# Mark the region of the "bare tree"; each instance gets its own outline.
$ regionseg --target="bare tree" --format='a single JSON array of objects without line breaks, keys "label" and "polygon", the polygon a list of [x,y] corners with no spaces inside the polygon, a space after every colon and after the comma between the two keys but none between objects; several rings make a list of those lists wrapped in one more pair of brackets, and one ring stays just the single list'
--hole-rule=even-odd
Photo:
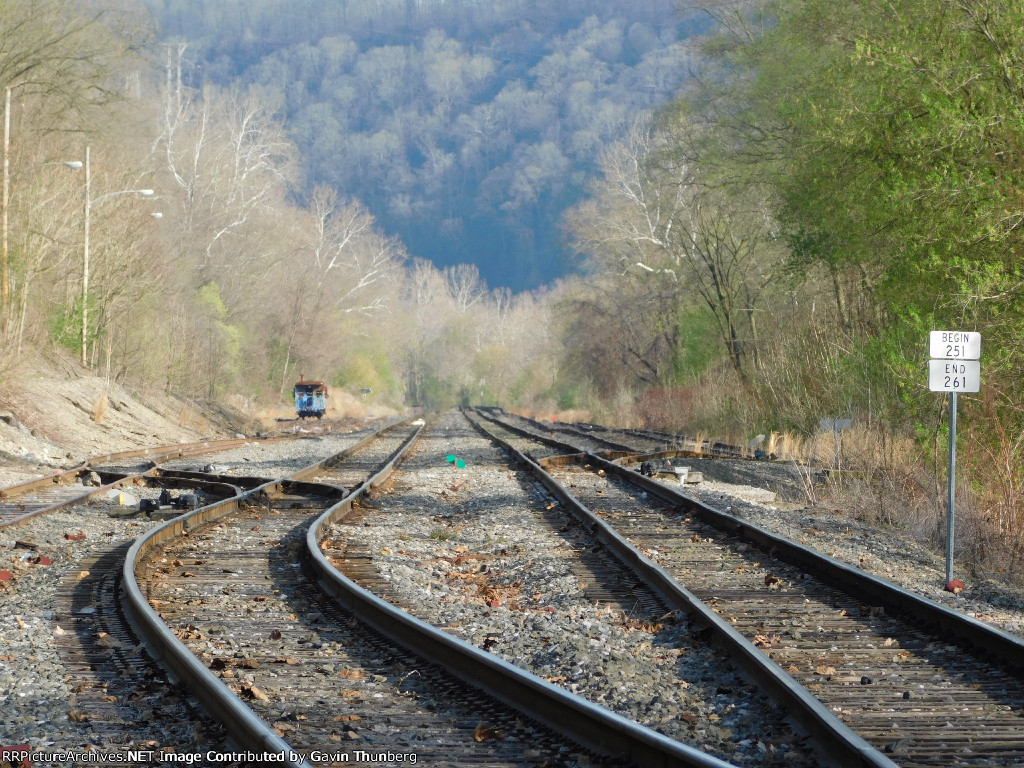
[{"label": "bare tree", "polygon": [[672,264],[676,259],[675,231],[686,208],[693,186],[693,180],[687,167],[656,166],[654,162],[659,151],[665,147],[665,137],[654,130],[649,115],[642,115],[635,120],[624,140],[605,150],[601,156],[601,178],[595,183],[591,200],[576,210],[570,221],[570,229],[576,240],[578,249],[602,263],[603,268],[624,272],[634,269],[678,277]]},{"label": "bare tree", "polygon": [[223,93],[208,87],[201,97],[182,83],[182,71],[186,46],[182,45],[175,49],[168,45],[162,128],[155,147],[163,157],[173,180],[180,191],[183,250],[196,249],[200,268],[206,269],[214,265],[226,238],[240,233],[256,213],[268,211],[278,201],[287,181],[293,150],[280,125],[274,122],[255,98],[235,92]]},{"label": "bare tree", "polygon": [[280,325],[284,330],[285,358],[281,374],[282,393],[291,367],[300,346],[310,352],[332,335],[331,326],[340,314],[378,315],[387,309],[388,288],[397,281],[404,253],[397,241],[375,231],[373,218],[360,203],[342,203],[336,192],[325,187],[318,187],[313,191],[308,209],[292,213],[291,242],[294,249],[270,271],[274,291],[290,297]]},{"label": "bare tree", "polygon": [[[88,126],[90,113],[98,109],[108,109],[112,103],[124,98],[125,94],[113,74],[143,42],[142,28],[128,12],[114,24],[115,16],[112,10],[99,9],[69,0],[11,0],[0,7],[0,94],[4,95],[3,165],[2,196],[0,203],[0,311],[6,331],[9,319],[9,221],[12,143],[42,140],[48,134],[83,130]],[[12,112],[17,112],[20,119],[12,122]]]},{"label": "bare tree", "polygon": [[127,10],[66,0],[5,0],[0,15],[0,89],[14,88],[19,98],[25,98],[35,111],[36,123],[40,131],[59,131],[76,124],[81,129],[87,112],[95,108],[104,108],[124,98],[123,80],[113,75],[124,71],[126,58],[139,52],[145,44],[148,33],[140,16],[135,17]]},{"label": "bare tree", "polygon": [[451,303],[460,313],[465,313],[473,306],[479,303],[486,296],[487,290],[486,285],[480,276],[478,266],[470,264],[460,264],[445,268],[444,275],[448,288],[448,292]]},{"label": "bare tree", "polygon": [[[752,186],[736,190],[722,185],[712,187],[685,162],[678,161],[665,150],[669,141],[667,134],[638,121],[626,140],[605,153],[602,164],[603,176],[592,199],[578,208],[569,224],[579,248],[590,256],[603,273],[618,272],[623,290],[629,285],[647,300],[660,295],[662,301],[679,303],[691,298],[698,300],[712,316],[733,367],[743,377],[747,354],[757,363],[757,317],[765,290],[775,278],[775,268],[782,255],[776,227],[760,189]],[[647,357],[652,342],[639,335],[626,345],[632,355],[656,373],[658,365]],[[648,290],[624,277],[633,271],[672,284],[673,290]]]},{"label": "bare tree", "polygon": [[34,301],[37,285],[60,282],[54,276],[61,276],[67,271],[68,261],[80,251],[81,203],[79,181],[69,172],[46,179],[45,185],[36,173],[26,173],[29,183],[16,186],[19,193],[14,198],[11,245],[15,258],[13,263],[11,304],[16,313],[10,330],[16,356],[20,356],[27,335],[32,342],[41,340],[32,330],[31,325],[34,319],[29,310],[38,303]]}]

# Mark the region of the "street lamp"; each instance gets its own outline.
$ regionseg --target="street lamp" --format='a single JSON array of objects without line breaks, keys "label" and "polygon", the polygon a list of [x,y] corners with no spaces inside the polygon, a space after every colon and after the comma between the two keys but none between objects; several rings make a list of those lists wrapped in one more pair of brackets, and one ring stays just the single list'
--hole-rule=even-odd
[{"label": "street lamp", "polygon": [[139,194],[146,197],[154,195],[154,189],[131,189],[108,193],[94,199],[91,196],[91,180],[90,149],[87,145],[84,165],[86,174],[85,183],[84,232],[83,267],[82,294],[82,316],[81,359],[83,367],[88,367],[88,309],[87,305],[90,268],[90,228],[91,208],[95,203],[110,197],[126,194]]}]

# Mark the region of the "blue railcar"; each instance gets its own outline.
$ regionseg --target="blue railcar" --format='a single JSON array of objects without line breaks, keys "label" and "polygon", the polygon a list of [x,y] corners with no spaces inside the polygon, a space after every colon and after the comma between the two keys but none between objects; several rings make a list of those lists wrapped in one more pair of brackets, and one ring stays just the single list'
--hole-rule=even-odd
[{"label": "blue railcar", "polygon": [[303,418],[311,417],[322,418],[326,410],[326,404],[328,393],[326,385],[321,382],[306,381],[300,376],[300,382],[295,384],[293,393],[298,417]]}]

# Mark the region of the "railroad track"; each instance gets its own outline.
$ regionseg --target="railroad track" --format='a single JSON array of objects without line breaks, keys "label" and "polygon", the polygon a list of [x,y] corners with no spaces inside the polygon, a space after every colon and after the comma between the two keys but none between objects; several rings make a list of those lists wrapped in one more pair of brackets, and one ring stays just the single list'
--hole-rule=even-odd
[{"label": "railroad track", "polygon": [[[901,766],[1024,765],[1024,641],[924,600],[887,583],[704,506],[662,484],[592,455],[541,461],[566,495],[605,524],[678,586],[713,629],[733,635],[734,652],[745,654],[748,672],[762,680],[766,675],[784,685],[780,672],[815,696],[844,728],[828,726],[837,742],[847,728],[878,751],[871,764],[884,764],[889,757]],[[811,730],[814,707],[808,707],[803,724]],[[530,440],[516,432],[515,440],[523,447]],[[764,669],[768,659],[775,670]]]},{"label": "railroad track", "polygon": [[[332,560],[369,585],[387,591],[367,549],[322,546],[328,531],[358,530],[390,495],[375,470],[396,459],[397,444],[367,439],[341,459],[323,461],[285,480],[231,477],[233,498],[167,523],[135,546],[123,571],[134,578],[134,558],[184,533],[178,545],[195,548],[162,554],[160,589],[199,588],[189,599],[198,620],[182,619],[176,628],[217,673],[249,702],[196,687],[198,697],[224,725],[234,744],[274,752],[295,747],[325,764],[374,759],[374,748],[406,750],[433,765],[461,743],[472,749],[447,764],[557,764],[576,755],[597,765],[605,753],[637,765],[725,765],[582,703],[492,657],[467,673],[466,657],[489,656],[414,621],[402,607],[379,605],[330,564]],[[667,606],[688,612],[719,637],[759,684],[782,689],[787,706],[824,745],[833,763],[847,765],[1023,765],[1021,688],[1013,660],[1023,658],[1020,641],[952,618],[859,573],[696,504],[658,483],[590,454],[572,458],[577,446],[507,432],[523,448],[556,455],[541,463],[564,483],[548,490],[561,500],[547,515],[575,543],[571,574],[588,582],[589,597],[642,623]],[[71,665],[105,668],[81,655],[127,649],[126,664],[135,665],[136,638],[97,615],[74,629],[82,647],[63,649]],[[146,724],[117,693],[103,692],[97,706],[97,741],[132,743],[116,720]],[[200,524],[227,530],[230,521],[237,553],[247,564],[228,574],[209,556],[215,540]],[[581,517],[603,542],[620,533],[626,538],[605,550],[581,546],[583,530],[565,517],[572,496],[589,501],[593,517]],[[195,684],[196,664],[173,659],[178,652],[141,630],[175,680]],[[110,589],[85,578],[62,588],[97,607],[109,601]],[[451,678],[451,673],[480,683],[537,719],[527,720]],[[418,721],[423,709],[433,718],[451,697],[467,701],[469,715]],[[200,483],[202,473],[156,471],[144,483]],[[292,673],[309,674],[294,684],[314,706],[302,711],[284,696]],[[304,563],[344,609],[298,576]],[[938,634],[907,636],[897,623],[940,626]],[[115,550],[98,554],[90,571],[103,572],[120,556]],[[634,559],[653,580],[644,586],[621,565]],[[260,613],[277,625],[264,634],[246,635]],[[82,701],[92,701],[102,688],[95,681],[79,685]],[[765,597],[785,596],[785,608],[766,616]],[[986,666],[963,643],[982,647],[995,662]],[[825,711],[826,726],[808,721],[815,704]],[[416,636],[416,653],[402,649],[396,639]],[[322,709],[339,701],[346,705],[325,722]],[[125,585],[137,621],[140,595]],[[358,617],[382,633],[376,638],[355,623]],[[437,739],[416,739],[416,722]],[[369,721],[368,711],[381,712],[392,721]],[[150,672],[153,698],[163,673]],[[215,726],[198,740],[222,737]],[[200,522],[232,510],[234,517]],[[847,591],[814,592],[838,584]],[[878,693],[900,694],[895,704]],[[171,697],[167,707],[188,706]],[[242,611],[230,618],[227,603]],[[68,616],[81,610],[68,602]],[[866,664],[882,662],[875,673]]]},{"label": "railroad track", "polygon": [[[227,717],[235,742],[292,755],[285,764],[381,763],[381,755],[397,755],[391,760],[422,760],[435,765],[556,765],[560,755],[579,748],[405,650],[371,632],[301,576],[302,546],[312,535],[306,528],[327,508],[352,495],[348,489],[354,484],[366,489],[381,466],[394,461],[399,444],[408,442],[411,429],[395,428],[389,437],[364,443],[344,457],[305,470],[288,481],[259,489],[204,524],[182,518],[137,545],[124,568],[130,577],[143,572],[145,595],[182,642],[206,664],[200,670],[186,657],[170,662],[173,672],[193,685],[215,672],[274,730]],[[212,709],[238,708],[238,698],[204,688],[206,697],[224,699]],[[168,656],[178,652],[161,642]],[[188,527],[187,537],[173,536]],[[298,479],[315,476],[316,484]],[[136,605],[136,615],[147,611]]]},{"label": "railroad track", "polygon": [[46,511],[60,508],[72,503],[85,500],[90,496],[98,492],[98,488],[83,485],[82,481],[85,471],[83,467],[80,471],[73,471],[38,480],[20,484],[0,490],[0,526],[17,524]]},{"label": "railroad track", "polygon": [[616,429],[590,424],[556,423],[543,422],[508,413],[496,408],[479,408],[478,412],[490,418],[519,437],[525,437],[535,443],[525,445],[548,456],[570,453],[592,452],[610,459],[639,455],[658,457],[663,455],[726,458],[748,458],[740,447],[710,440],[696,441],[685,437],[641,430]]},{"label": "railroad track", "polygon": [[[37,515],[87,502],[90,498],[125,486],[148,482],[142,478],[158,475],[153,469],[164,462],[219,454],[254,442],[269,443],[296,439],[303,436],[289,433],[270,436],[255,441],[247,438],[208,440],[178,445],[129,450],[92,457],[79,466],[53,474],[0,489],[0,527],[22,524]],[[200,473],[194,476],[199,479],[210,480],[210,473]]]},{"label": "railroad track", "polygon": [[[634,719],[684,745],[724,759],[734,756],[745,764],[760,764],[773,740],[801,753],[801,740],[779,710],[737,676],[735,667],[705,643],[694,638],[687,623],[677,621],[671,607],[601,545],[527,476],[517,481],[500,449],[474,431],[460,414],[450,414],[420,440],[421,450],[407,459],[386,486],[350,504],[351,510],[328,527],[320,546],[325,558],[347,577],[415,617],[623,717]],[[454,445],[470,469],[441,468]],[[805,752],[793,765],[814,765]]]},{"label": "railroad track", "polygon": [[[131,542],[105,545],[82,559],[63,576],[51,606],[56,627],[55,646],[64,670],[66,682],[74,697],[68,716],[87,729],[89,749],[106,754],[138,752],[139,759],[120,763],[126,765],[153,765],[167,752],[226,751],[227,735],[222,725],[207,717],[194,699],[169,684],[163,671],[146,656],[142,645],[122,613],[119,584],[124,556]],[[225,763],[226,767],[239,764],[233,760]]]},{"label": "railroad track", "polygon": [[[62,505],[48,505],[49,514],[30,516],[20,521],[20,527],[4,529],[4,537],[12,548],[9,562],[5,561],[0,601],[5,652],[0,655],[0,677],[16,680],[14,686],[4,683],[5,719],[15,719],[10,730],[28,734],[35,750],[84,754],[88,752],[137,752],[139,757],[124,764],[151,765],[167,749],[213,749],[221,737],[219,725],[202,715],[187,695],[161,684],[163,673],[145,657],[119,611],[119,559],[137,533],[154,524],[133,510],[125,517],[115,500],[73,497]],[[210,500],[236,495],[238,489],[211,482],[167,483],[154,474],[126,479],[127,491],[141,498],[180,494]],[[45,702],[49,713],[41,716],[37,708]],[[174,717],[165,723],[161,712]]]},{"label": "railroad track", "polygon": [[[0,600],[5,650],[19,649],[18,653],[0,653],[0,677],[17,681],[0,699],[16,705],[8,715],[16,720],[3,742],[18,732],[34,746],[83,754],[88,751],[117,752],[126,765],[168,762],[167,750],[197,754],[225,748],[224,726],[204,714],[187,692],[166,684],[167,674],[147,656],[121,612],[120,585],[124,553],[133,537],[154,526],[157,520],[181,515],[196,507],[239,495],[245,478],[230,478],[225,482],[201,473],[193,478],[154,468],[154,459],[196,457],[253,444],[251,440],[234,439],[119,453],[96,458],[72,471],[3,489],[3,498],[15,508],[0,524],[12,554],[0,567]],[[66,702],[62,711],[41,718],[31,707],[43,690],[53,709]],[[132,496],[131,506],[120,506],[118,495]],[[151,512],[141,514],[138,503],[149,503]],[[59,677],[52,668],[57,658],[61,664]],[[354,443],[357,437],[333,438]]]}]

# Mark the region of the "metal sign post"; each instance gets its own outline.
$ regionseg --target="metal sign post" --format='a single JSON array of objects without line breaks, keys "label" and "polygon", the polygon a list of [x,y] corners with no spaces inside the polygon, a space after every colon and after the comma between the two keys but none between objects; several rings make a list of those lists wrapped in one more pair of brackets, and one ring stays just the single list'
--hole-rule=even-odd
[{"label": "metal sign post", "polygon": [[848,430],[852,428],[852,419],[819,419],[819,425],[821,429],[833,432],[834,442],[834,463],[838,473],[841,469],[840,440],[840,430]]},{"label": "metal sign post", "polygon": [[952,579],[952,568],[954,552],[955,506],[955,478],[956,456],[957,404],[957,392],[953,390],[950,394],[949,415],[949,424],[950,434],[948,468],[947,526],[946,569],[945,581],[947,585]]},{"label": "metal sign post", "polygon": [[929,338],[930,355],[933,359],[929,360],[929,390],[950,393],[949,423],[950,427],[949,448],[947,521],[946,576],[947,588],[952,580],[952,569],[954,548],[956,440],[957,420],[957,392],[978,392],[980,388],[980,372],[981,334],[976,332],[932,331]]}]

